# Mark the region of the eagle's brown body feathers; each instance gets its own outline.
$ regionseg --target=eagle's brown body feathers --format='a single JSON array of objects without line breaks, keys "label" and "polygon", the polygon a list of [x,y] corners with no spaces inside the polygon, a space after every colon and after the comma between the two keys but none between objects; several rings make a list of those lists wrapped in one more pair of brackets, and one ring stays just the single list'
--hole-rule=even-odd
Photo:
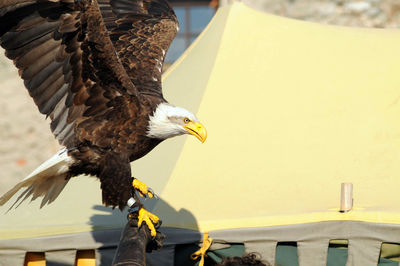
[{"label": "eagle's brown body feathers", "polygon": [[178,24],[174,13],[168,3],[162,0],[98,0],[54,0],[50,1],[36,0],[2,0],[0,4],[0,44],[6,51],[6,56],[13,60],[30,94],[41,112],[51,118],[51,129],[60,143],[68,149],[68,155],[74,159],[74,163],[70,166],[67,178],[81,174],[90,174],[100,177],[103,194],[103,202],[107,205],[123,208],[130,196],[131,189],[130,178],[131,174],[129,162],[142,157],[156,146],[161,140],[147,137],[148,118],[159,104],[166,101],[162,98],[161,83],[161,68],[167,50],[176,33]]}]

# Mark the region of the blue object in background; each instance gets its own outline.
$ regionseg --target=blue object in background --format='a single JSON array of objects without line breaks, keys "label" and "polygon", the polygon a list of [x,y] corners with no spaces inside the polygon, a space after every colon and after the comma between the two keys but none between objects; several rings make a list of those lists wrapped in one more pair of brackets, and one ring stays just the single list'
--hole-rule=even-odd
[{"label": "blue object in background", "polygon": [[176,37],[173,41],[170,47],[166,56],[165,62],[168,64],[172,64],[188,47],[196,38],[200,34],[210,21],[215,13],[215,9],[206,5],[192,5],[189,4],[185,5],[175,5],[173,6],[179,22],[180,28]]}]

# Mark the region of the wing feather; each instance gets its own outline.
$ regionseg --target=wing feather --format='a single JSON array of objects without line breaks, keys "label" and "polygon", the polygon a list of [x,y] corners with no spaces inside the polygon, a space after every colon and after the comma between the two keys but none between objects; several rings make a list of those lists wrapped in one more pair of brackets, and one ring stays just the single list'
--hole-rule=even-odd
[{"label": "wing feather", "polygon": [[58,52],[57,47],[53,47],[53,49],[49,50],[47,53],[40,57],[34,56],[38,59],[34,61],[32,60],[31,64],[25,68],[22,68],[22,71],[20,71],[20,75],[24,80],[31,79],[35,76],[40,74],[39,73],[41,72],[48,66],[53,63],[55,64],[59,63],[53,60]]},{"label": "wing feather", "polygon": [[52,84],[65,81],[64,80],[63,71],[61,66],[58,67],[58,68],[52,71],[51,75],[50,75],[46,78],[38,85],[36,86],[34,83],[31,87],[31,82],[25,84],[25,85],[29,91],[30,95],[35,99],[39,97],[46,91],[48,87],[52,86]]},{"label": "wing feather", "polygon": [[99,6],[111,39],[123,66],[140,93],[147,94],[155,94],[162,97],[161,80],[162,68],[166,53],[177,32],[178,26],[178,22],[175,14],[171,6],[164,0],[99,0]]},{"label": "wing feather", "polygon": [[52,90],[47,90],[48,94],[44,96],[47,96],[45,97],[41,97],[41,101],[37,101],[37,105],[43,106],[41,111],[43,112],[41,113],[51,113],[60,100],[61,100],[67,92],[68,94],[69,84],[59,84],[61,85],[51,87]]},{"label": "wing feather", "polygon": [[16,59],[16,58],[24,55],[28,52],[35,48],[35,47],[39,46],[44,42],[52,38],[53,33],[49,33],[49,34],[42,36],[26,45],[22,47],[15,48],[6,50],[5,55],[10,59]]},{"label": "wing feather", "polygon": [[[111,103],[115,95],[124,95],[133,103],[137,102],[137,91],[115,53],[96,1],[84,0],[75,2],[71,0],[2,0],[0,4],[0,44],[6,51],[6,56],[13,60],[31,96],[41,112],[51,118],[51,129],[61,144],[71,148],[77,143],[77,127],[82,121],[94,119],[108,110],[115,108]],[[55,188],[54,193],[50,193],[46,201],[51,201],[53,195],[59,190]],[[118,106],[119,110],[123,111],[124,106]]]},{"label": "wing feather", "polygon": [[18,68],[23,69],[35,63],[36,59],[37,58],[41,58],[45,56],[52,51],[58,48],[59,46],[59,41],[55,41],[54,39],[48,38],[45,42],[35,47],[19,57],[15,62],[15,66]]}]

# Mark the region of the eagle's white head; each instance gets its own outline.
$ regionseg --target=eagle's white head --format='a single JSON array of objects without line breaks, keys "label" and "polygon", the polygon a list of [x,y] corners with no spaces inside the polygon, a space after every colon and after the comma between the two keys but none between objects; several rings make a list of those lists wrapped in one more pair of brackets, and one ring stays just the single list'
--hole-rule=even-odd
[{"label": "eagle's white head", "polygon": [[185,134],[189,134],[193,135],[198,138],[201,142],[205,141],[207,137],[207,133],[205,128],[198,120],[195,115],[183,108],[174,106],[167,103],[160,103],[157,107],[153,114],[149,118],[149,124],[147,134],[148,137],[161,139],[165,139],[176,136]]}]

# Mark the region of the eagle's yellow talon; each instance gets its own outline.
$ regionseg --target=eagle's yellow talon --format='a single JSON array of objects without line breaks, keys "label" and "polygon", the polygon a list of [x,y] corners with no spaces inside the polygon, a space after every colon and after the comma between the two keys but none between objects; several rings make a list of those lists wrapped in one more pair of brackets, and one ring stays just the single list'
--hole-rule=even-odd
[{"label": "eagle's yellow talon", "polygon": [[138,227],[140,228],[141,224],[142,226],[143,221],[146,223],[151,233],[151,236],[154,237],[156,236],[156,230],[154,224],[158,223],[159,219],[157,216],[149,212],[143,208],[142,207],[139,211],[138,218]]},{"label": "eagle's yellow talon", "polygon": [[143,197],[147,195],[149,198],[153,198],[154,197],[154,193],[153,192],[147,185],[135,178],[132,183],[132,185],[138,192],[141,197]]}]

